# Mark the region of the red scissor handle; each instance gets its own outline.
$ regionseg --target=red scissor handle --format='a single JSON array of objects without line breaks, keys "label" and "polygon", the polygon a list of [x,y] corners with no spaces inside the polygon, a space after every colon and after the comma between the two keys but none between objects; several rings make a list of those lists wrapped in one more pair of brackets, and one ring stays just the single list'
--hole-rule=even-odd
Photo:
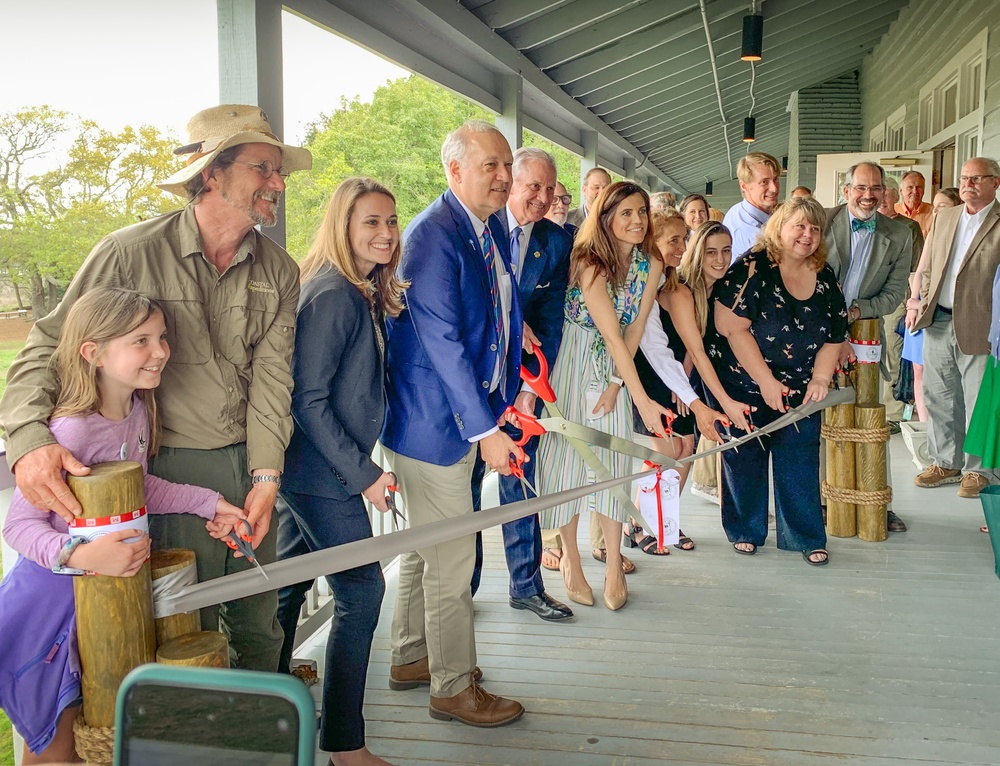
[{"label": "red scissor handle", "polygon": [[538,344],[532,343],[533,355],[539,361],[539,371],[537,375],[532,375],[522,363],[520,370],[520,378],[529,385],[542,400],[550,403],[556,401],[556,396],[549,381],[549,365]]},{"label": "red scissor handle", "polygon": [[532,415],[526,414],[516,410],[512,405],[506,409],[505,414],[512,414],[518,419],[522,433],[520,440],[514,442],[519,446],[524,446],[530,438],[546,433],[545,427],[538,422],[537,418]]}]

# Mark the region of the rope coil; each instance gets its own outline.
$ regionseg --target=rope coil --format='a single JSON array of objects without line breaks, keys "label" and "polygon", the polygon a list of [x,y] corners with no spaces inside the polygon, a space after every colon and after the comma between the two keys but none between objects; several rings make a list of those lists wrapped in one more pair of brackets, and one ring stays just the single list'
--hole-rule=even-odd
[{"label": "rope coil", "polygon": [[893,494],[891,486],[880,490],[868,491],[836,487],[823,480],[821,487],[821,493],[824,498],[831,501],[849,504],[870,506],[871,505],[885,505],[892,501]]},{"label": "rope coil", "polygon": [[888,427],[873,429],[862,429],[822,424],[821,429],[821,437],[831,441],[861,443],[869,443],[888,442],[891,435]]},{"label": "rope coil", "polygon": [[74,735],[77,754],[89,764],[112,764],[114,757],[114,749],[115,729],[111,727],[91,727],[85,723],[82,712],[74,721]]}]

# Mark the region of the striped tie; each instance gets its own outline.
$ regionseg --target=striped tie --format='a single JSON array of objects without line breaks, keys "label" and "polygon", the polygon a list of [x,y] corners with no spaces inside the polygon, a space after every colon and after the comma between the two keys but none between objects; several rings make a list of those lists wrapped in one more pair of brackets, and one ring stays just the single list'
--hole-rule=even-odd
[{"label": "striped tie", "polygon": [[484,230],[483,239],[484,260],[488,272],[490,289],[493,307],[494,328],[498,339],[498,349],[502,352],[505,346],[505,337],[498,281],[495,262],[495,249],[488,225]]}]

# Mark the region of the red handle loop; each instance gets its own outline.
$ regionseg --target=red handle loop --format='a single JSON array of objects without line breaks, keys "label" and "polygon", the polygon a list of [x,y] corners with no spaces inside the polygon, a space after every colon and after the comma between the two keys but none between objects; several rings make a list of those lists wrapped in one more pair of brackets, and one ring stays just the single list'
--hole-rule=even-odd
[{"label": "red handle loop", "polygon": [[506,409],[505,414],[512,414],[518,419],[522,433],[521,438],[514,443],[520,446],[524,446],[530,438],[546,433],[545,427],[539,423],[536,417],[517,411],[512,405]]},{"label": "red handle loop", "polygon": [[533,376],[522,363],[520,370],[520,378],[529,385],[542,400],[550,403],[556,401],[556,396],[549,381],[549,365],[538,344],[532,343],[533,354],[539,361],[539,372]]}]

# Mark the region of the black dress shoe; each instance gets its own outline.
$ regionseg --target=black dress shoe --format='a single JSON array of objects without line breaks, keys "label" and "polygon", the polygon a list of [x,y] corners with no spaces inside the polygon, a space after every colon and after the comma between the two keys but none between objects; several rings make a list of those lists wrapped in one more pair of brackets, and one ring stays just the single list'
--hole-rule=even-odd
[{"label": "black dress shoe", "polygon": [[509,603],[512,608],[530,610],[544,620],[551,621],[563,621],[573,617],[573,612],[569,607],[555,600],[544,592],[540,594],[524,598],[510,598]]},{"label": "black dress shoe", "polygon": [[889,510],[887,513],[887,530],[893,532],[903,532],[907,531],[907,526],[893,511]]}]

